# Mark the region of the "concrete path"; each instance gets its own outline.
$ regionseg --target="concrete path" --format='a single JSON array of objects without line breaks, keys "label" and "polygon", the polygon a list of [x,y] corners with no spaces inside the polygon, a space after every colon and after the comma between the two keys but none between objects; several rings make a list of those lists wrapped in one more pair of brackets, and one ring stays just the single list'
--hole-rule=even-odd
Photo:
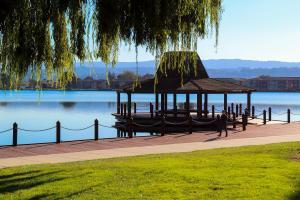
[{"label": "concrete path", "polygon": [[197,142],[183,143],[167,144],[147,146],[127,147],[121,148],[117,148],[98,150],[61,153],[42,155],[26,156],[18,157],[0,158],[0,168],[12,167],[25,165],[38,164],[60,163],[67,162],[82,161],[98,159],[111,158],[129,156],[167,153],[188,152],[199,150],[204,150],[209,149],[229,147],[235,147],[251,145],[259,145],[285,142],[300,141],[300,134],[294,134],[290,135],[282,135],[274,136],[258,137],[246,138],[234,139],[218,140],[206,142]]}]

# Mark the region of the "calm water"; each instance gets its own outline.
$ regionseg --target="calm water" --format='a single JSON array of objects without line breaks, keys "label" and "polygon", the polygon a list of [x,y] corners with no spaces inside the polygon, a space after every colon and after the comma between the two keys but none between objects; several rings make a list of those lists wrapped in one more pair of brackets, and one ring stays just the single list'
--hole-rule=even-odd
[{"label": "calm water", "polygon": [[[116,111],[116,96],[115,92],[107,91],[44,91],[40,92],[36,91],[0,91],[0,131],[11,128],[14,122],[18,123],[19,128],[28,129],[43,129],[55,126],[58,119],[63,127],[74,129],[87,127],[93,124],[94,119],[98,119],[101,125],[112,126],[114,123],[114,117],[110,114]],[[256,113],[261,113],[263,109],[267,109],[270,105],[274,112],[279,114],[285,112],[289,107],[295,113],[300,113],[300,93],[254,93],[252,96],[252,102],[256,107]],[[19,131],[18,143],[22,144],[46,142],[51,142],[55,141],[55,129],[42,132]],[[87,130],[75,132],[62,129],[62,140],[67,141],[67,140],[88,139],[93,138],[93,126]],[[133,95],[132,100],[137,103],[138,111],[148,110],[148,101],[154,102],[156,96],[143,94],[141,95]],[[214,104],[218,110],[222,110],[223,95],[209,95],[209,105]],[[116,130],[111,128],[104,127],[100,127],[100,138],[109,138],[116,137]],[[246,103],[246,95],[235,95],[228,95],[228,102],[233,103]],[[0,134],[0,145],[6,145],[11,144],[12,136],[11,132]],[[286,115],[274,115],[274,119],[286,120]],[[182,95],[178,95],[178,102],[184,102],[186,96]],[[191,95],[191,102],[196,102],[196,95]],[[294,115],[291,120],[300,120],[300,116]],[[121,100],[126,102],[126,95],[121,95]],[[171,94],[168,99],[171,107],[172,97]],[[139,135],[145,135],[144,132]]]}]

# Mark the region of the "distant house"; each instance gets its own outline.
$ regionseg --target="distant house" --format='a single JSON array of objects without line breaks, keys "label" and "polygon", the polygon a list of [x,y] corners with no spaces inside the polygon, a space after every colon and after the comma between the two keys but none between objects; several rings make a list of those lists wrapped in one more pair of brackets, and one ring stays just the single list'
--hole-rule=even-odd
[{"label": "distant house", "polygon": [[243,83],[243,85],[257,89],[257,91],[292,91],[290,92],[300,91],[300,77],[273,77],[265,76],[261,76],[256,78],[245,80]]}]

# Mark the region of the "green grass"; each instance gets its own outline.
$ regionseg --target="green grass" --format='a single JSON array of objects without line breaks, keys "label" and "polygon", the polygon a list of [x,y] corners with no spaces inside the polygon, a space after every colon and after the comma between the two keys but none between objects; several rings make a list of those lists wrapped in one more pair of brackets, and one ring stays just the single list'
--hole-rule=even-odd
[{"label": "green grass", "polygon": [[300,199],[300,162],[294,159],[300,152],[300,143],[283,143],[281,144],[211,150],[186,153],[156,155],[100,160],[62,164],[48,165],[37,165],[6,169],[0,170],[0,199],[77,199],[196,199],[273,199],[289,199],[293,200]]}]

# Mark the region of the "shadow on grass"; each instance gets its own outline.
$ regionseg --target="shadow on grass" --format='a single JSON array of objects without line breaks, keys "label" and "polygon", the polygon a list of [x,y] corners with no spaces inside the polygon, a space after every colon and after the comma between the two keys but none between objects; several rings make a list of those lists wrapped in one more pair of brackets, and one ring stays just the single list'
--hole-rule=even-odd
[{"label": "shadow on grass", "polygon": [[[56,177],[54,176],[62,171],[43,172],[39,171],[30,171],[28,172],[16,173],[8,175],[2,175],[0,178],[0,193],[2,194],[13,193],[22,190],[30,189],[47,183],[59,181],[66,179],[63,177]],[[31,198],[32,199],[40,199],[48,197],[48,194],[41,194]]]}]

